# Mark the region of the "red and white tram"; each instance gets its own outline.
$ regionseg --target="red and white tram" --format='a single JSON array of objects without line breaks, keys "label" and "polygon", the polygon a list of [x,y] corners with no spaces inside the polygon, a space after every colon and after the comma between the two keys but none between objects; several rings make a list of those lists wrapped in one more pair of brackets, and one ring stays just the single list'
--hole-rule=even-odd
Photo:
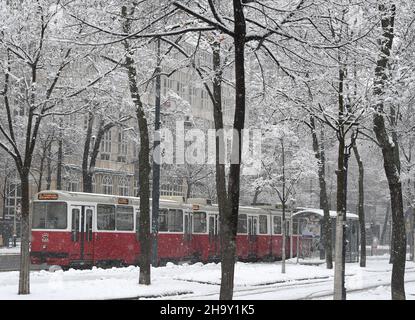
[{"label": "red and white tram", "polygon": [[[38,264],[59,265],[63,267],[88,266],[106,266],[138,264],[140,249],[137,233],[139,212],[139,198],[63,191],[44,191],[36,194],[32,202],[32,218],[31,263]],[[180,198],[160,199],[158,245],[158,256],[160,263],[168,261],[218,261],[220,257],[219,218],[218,206],[199,199],[190,199],[187,204]],[[244,261],[281,259],[282,236],[281,231],[281,212],[275,209],[240,206],[239,213],[237,239],[237,259]],[[297,241],[301,241],[297,234],[287,238],[286,245],[287,257],[290,251],[290,240],[292,239],[293,256],[296,255]],[[297,230],[297,220],[293,220],[292,230]]]}]

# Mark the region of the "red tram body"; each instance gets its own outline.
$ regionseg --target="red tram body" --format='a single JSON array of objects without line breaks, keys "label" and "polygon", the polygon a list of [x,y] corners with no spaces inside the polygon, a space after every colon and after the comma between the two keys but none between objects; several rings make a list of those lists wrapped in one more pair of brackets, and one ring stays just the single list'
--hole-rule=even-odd
[{"label": "red tram body", "polygon": [[[117,266],[138,264],[140,249],[137,233],[139,210],[139,198],[63,191],[44,191],[35,195],[32,205],[31,263],[36,264],[45,263],[64,267],[89,266]],[[202,204],[199,198],[189,201],[194,203],[185,203],[179,199],[160,199],[158,249],[158,258],[161,264],[168,261],[178,262],[183,261],[220,261],[219,212],[217,205]],[[237,259],[243,261],[272,260],[280,259],[282,250],[281,213],[275,209],[240,206],[239,211],[237,242]],[[290,248],[294,257],[297,253],[297,241],[301,241],[297,234],[286,237],[286,256],[290,256]]]}]

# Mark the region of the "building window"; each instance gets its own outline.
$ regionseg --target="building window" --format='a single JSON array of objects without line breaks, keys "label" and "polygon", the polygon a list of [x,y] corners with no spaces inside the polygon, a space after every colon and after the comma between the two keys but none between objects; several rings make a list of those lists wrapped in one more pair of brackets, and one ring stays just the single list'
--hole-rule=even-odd
[{"label": "building window", "polygon": [[119,194],[121,196],[129,196],[129,179],[126,177],[120,177],[118,182]]},{"label": "building window", "polygon": [[113,184],[112,177],[110,176],[103,176],[102,181],[102,186],[104,195],[105,194],[112,194],[113,192]]},{"label": "building window", "polygon": [[161,177],[160,190],[160,194],[164,196],[183,196],[184,194],[184,190],[183,179],[179,177],[163,177],[162,179]]},{"label": "building window", "polygon": [[127,143],[125,138],[125,134],[123,130],[121,128],[118,135],[118,155],[121,156],[126,156],[127,154]]},{"label": "building window", "polygon": [[66,190],[72,192],[78,192],[79,190],[79,181],[75,180],[68,180],[66,183]]},{"label": "building window", "polygon": [[20,207],[21,203],[21,189],[20,184],[16,183],[9,183],[7,186],[6,190],[5,209],[4,218],[6,219],[10,219],[14,217],[16,210],[17,212]]},{"label": "building window", "polygon": [[108,130],[108,131],[104,133],[101,143],[101,160],[110,160],[111,148],[111,130]]},{"label": "building window", "polygon": [[138,180],[134,180],[134,186],[133,190],[134,194],[133,195],[134,197],[138,197],[140,195],[138,195],[140,187],[139,189],[139,182]]}]

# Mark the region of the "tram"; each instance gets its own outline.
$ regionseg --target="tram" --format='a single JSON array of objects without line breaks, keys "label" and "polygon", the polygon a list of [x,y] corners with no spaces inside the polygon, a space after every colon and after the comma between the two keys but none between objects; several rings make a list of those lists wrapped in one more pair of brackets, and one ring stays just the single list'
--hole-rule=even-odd
[{"label": "tram", "polygon": [[[31,211],[32,215],[31,252],[31,263],[38,264],[58,265],[64,268],[86,266],[113,266],[138,265],[140,250],[138,236],[140,198],[86,193],[49,190],[37,193],[32,200]],[[170,261],[174,262],[187,261],[194,262],[220,261],[219,216],[218,206],[205,199],[189,199],[185,202],[182,197],[171,197],[167,199],[160,199],[158,222],[158,249],[157,256],[160,264]],[[239,211],[237,237],[237,259],[241,261],[275,260],[281,259],[282,245],[282,211],[270,207],[240,206]],[[302,241],[296,232],[297,228],[293,226],[294,234],[287,237],[286,246],[287,258],[291,252],[292,256],[297,255],[297,241]]]}]

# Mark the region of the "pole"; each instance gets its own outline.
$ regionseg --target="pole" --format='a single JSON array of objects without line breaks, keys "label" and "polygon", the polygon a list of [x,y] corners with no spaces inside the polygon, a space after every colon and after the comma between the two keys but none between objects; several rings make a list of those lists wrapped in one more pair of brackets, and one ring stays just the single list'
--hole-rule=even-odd
[{"label": "pole", "polygon": [[152,233],[153,237],[152,254],[152,265],[157,267],[158,263],[158,219],[159,209],[160,187],[159,189],[160,181],[160,130],[160,123],[161,79],[161,68],[160,45],[160,39],[157,39],[157,56],[156,79],[156,86],[155,109],[155,128],[154,137],[153,160],[153,171],[152,178],[153,182],[152,187]]},{"label": "pole", "polygon": [[283,210],[282,217],[282,269],[282,273],[285,273],[286,265],[285,266],[286,260],[286,217],[285,213],[286,205],[285,183],[285,152],[283,138],[279,141],[281,142],[282,152],[282,171],[283,169],[282,182],[282,212]]},{"label": "pole", "polygon": [[297,228],[297,239],[296,244],[297,260],[297,265],[299,262],[299,251],[300,229],[300,223],[301,219],[298,219]]},{"label": "pole", "polygon": [[[343,238],[342,247],[343,245],[342,254],[342,300],[346,300],[345,276],[345,269],[346,251],[347,241],[346,237],[347,219],[347,187],[348,165],[348,161],[350,156],[350,152],[345,151],[344,164],[344,204],[343,225],[342,231],[343,233]],[[345,150],[348,150],[347,146]]]},{"label": "pole", "polygon": [[294,258],[293,257],[293,209],[291,205],[290,220],[290,259]]},{"label": "pole", "polygon": [[16,174],[16,178],[15,180],[13,193],[14,195],[14,211],[13,233],[13,247],[16,247],[17,229],[16,221],[17,205],[17,171]]}]

